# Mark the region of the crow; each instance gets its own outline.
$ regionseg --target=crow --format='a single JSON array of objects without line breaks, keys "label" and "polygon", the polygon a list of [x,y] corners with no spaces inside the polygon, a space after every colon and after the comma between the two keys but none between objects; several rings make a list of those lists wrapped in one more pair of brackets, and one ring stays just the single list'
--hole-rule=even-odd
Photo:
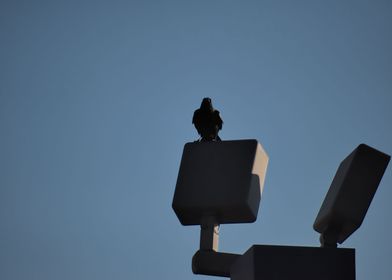
[{"label": "crow", "polygon": [[223,122],[219,115],[219,111],[213,108],[211,99],[206,97],[203,100],[199,109],[195,110],[192,121],[198,133],[202,137],[197,141],[222,141],[218,135],[219,130],[221,130]]}]

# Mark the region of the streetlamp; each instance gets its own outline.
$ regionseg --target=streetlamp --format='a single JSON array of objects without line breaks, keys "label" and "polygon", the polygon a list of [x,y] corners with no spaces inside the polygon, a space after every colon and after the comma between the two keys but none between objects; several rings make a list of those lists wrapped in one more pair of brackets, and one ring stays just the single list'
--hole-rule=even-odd
[{"label": "streetlamp", "polygon": [[219,230],[219,224],[240,223],[250,223],[256,221],[268,163],[268,156],[260,144],[255,140],[236,140],[238,141],[200,142],[187,143],[184,148],[174,195],[172,206],[182,225],[201,225],[200,248],[193,257],[192,266],[194,273],[229,277],[231,266],[240,255],[218,252]]},{"label": "streetlamp", "polygon": [[[269,158],[262,146],[257,140],[218,141],[217,133],[212,141],[198,141],[186,144],[184,148],[172,204],[173,209],[182,225],[200,225],[200,247],[192,259],[192,269],[195,274],[200,274],[229,277],[233,280],[276,280],[291,279],[312,280],[316,279],[327,280],[355,280],[355,249],[345,248],[337,248],[337,243],[342,243],[361,225],[375,193],[390,160],[390,156],[364,144],[360,145],[342,161],[339,167],[314,223],[314,229],[321,234],[321,247],[258,245],[251,246],[243,255],[218,252],[219,224],[242,223],[250,223],[256,221]],[[214,112],[211,105],[211,111],[204,111],[206,117]],[[203,140],[210,139],[206,136]]]}]

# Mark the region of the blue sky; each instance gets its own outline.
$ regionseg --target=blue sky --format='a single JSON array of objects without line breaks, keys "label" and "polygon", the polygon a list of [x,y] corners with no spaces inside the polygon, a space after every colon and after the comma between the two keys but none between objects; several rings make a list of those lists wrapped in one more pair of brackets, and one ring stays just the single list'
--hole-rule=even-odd
[{"label": "blue sky", "polygon": [[[192,114],[206,95],[212,98],[224,121],[221,138],[225,140],[256,138],[263,145],[270,158],[258,219],[254,224],[222,225],[220,250],[235,253],[243,253],[253,244],[318,246],[318,235],[311,227],[339,164],[358,144],[364,143],[392,155],[392,32],[392,1],[178,1],[37,1],[1,0],[0,8],[0,279],[14,280],[35,279],[43,280],[164,279],[214,279],[206,276],[194,276],[191,271],[191,259],[198,246],[199,228],[180,226],[171,206],[183,145],[198,138],[191,122]],[[390,166],[386,171],[363,224],[342,246],[356,249],[357,280],[390,280],[392,275],[390,233],[392,229],[392,170]]]}]

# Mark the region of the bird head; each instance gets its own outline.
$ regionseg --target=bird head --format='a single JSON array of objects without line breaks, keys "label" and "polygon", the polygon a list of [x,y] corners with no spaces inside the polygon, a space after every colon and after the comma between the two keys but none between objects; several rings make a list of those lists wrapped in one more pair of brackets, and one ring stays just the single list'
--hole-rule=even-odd
[{"label": "bird head", "polygon": [[206,97],[204,98],[203,98],[200,108],[202,110],[209,111],[213,111],[213,108],[211,99],[207,97]]}]

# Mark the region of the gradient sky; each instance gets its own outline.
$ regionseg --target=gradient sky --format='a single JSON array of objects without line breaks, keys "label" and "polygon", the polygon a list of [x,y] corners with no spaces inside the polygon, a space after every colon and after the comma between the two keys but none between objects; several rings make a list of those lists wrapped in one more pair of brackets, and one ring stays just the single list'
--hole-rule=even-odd
[{"label": "gradient sky", "polygon": [[[392,155],[392,1],[347,1],[230,1],[83,1],[36,1],[0,0],[0,280],[39,280],[222,279],[191,274],[191,259],[198,247],[199,228],[180,226],[171,206],[183,145],[198,138],[191,122],[192,114],[206,95],[212,98],[224,121],[221,138],[225,140],[256,138],[263,145],[270,158],[258,219],[254,224],[222,225],[220,250],[242,254],[253,244],[319,246],[318,235],[311,227],[339,164],[358,144],[364,143]],[[392,169],[389,165],[362,226],[342,246],[356,249],[357,280],[390,280],[392,276],[392,218]]]}]

